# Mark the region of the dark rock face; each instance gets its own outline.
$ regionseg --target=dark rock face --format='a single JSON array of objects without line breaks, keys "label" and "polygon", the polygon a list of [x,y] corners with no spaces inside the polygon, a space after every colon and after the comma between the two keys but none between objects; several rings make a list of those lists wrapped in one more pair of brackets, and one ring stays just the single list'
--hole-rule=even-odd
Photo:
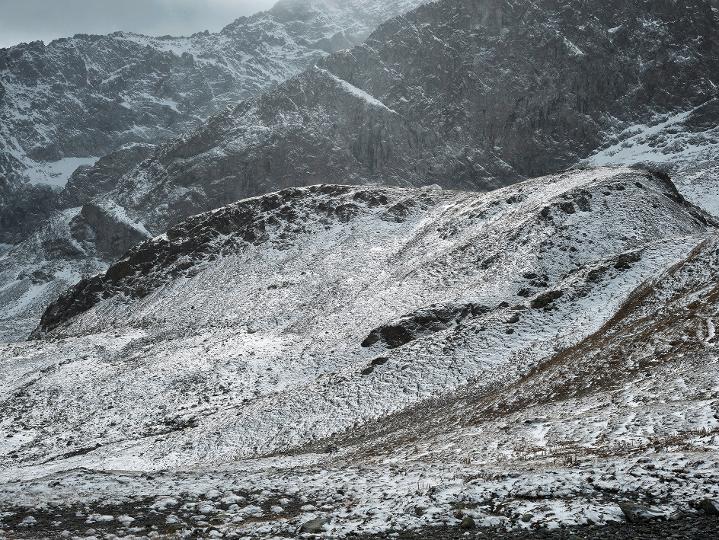
[{"label": "dark rock face", "polygon": [[146,233],[130,224],[114,213],[112,208],[106,208],[96,204],[88,203],[83,206],[80,213],[70,224],[72,236],[78,241],[91,243],[95,248],[98,254],[106,260],[113,260],[118,258],[135,245],[149,237]]},{"label": "dark rock face", "polygon": [[[366,44],[319,61],[319,67],[258,98],[217,117],[191,135],[166,146],[151,161],[127,175],[114,195],[138,217],[151,214],[147,224],[154,230],[194,212],[206,210],[240,198],[290,186],[320,182],[410,184],[481,190],[571,167],[599,147],[606,130],[617,120],[639,123],[657,112],[703,104],[716,95],[710,78],[719,72],[719,37],[717,15],[706,0],[691,0],[686,3],[642,0],[581,3],[559,0],[506,2],[497,0],[442,0],[387,22],[371,35]],[[565,212],[584,210],[591,201],[577,201],[582,204],[566,205]],[[155,212],[158,202],[167,200],[170,211]],[[148,194],[139,201],[131,194],[139,191]]]},{"label": "dark rock face", "polygon": [[[228,204],[240,199],[294,186],[304,186],[327,182],[347,184],[386,183],[401,184],[404,171],[420,166],[434,155],[431,148],[439,142],[432,135],[413,128],[396,113],[346,89],[345,83],[324,70],[314,69],[285,84],[283,90],[291,89],[291,98],[271,93],[241,105],[230,114],[213,118],[207,126],[159,150],[155,156],[124,177],[113,196],[138,219],[142,219],[151,230],[158,232],[187,216]],[[326,128],[316,122],[332,121]],[[146,194],[138,199],[136,193]]]},{"label": "dark rock face", "polygon": [[[443,305],[429,306],[420,310],[404,316],[396,320],[373,330],[362,343],[362,347],[371,347],[379,343],[383,344],[388,349],[394,349],[402,346],[423,336],[444,330],[460,323],[466,318],[486,313],[489,308],[476,304],[469,304],[463,305],[449,304]],[[373,366],[382,364],[373,364]]]},{"label": "dark rock face", "polygon": [[719,501],[714,500],[710,499],[703,499],[699,504],[699,508],[706,514],[710,516],[719,517]]},{"label": "dark rock face", "polygon": [[[372,22],[422,3],[416,0],[375,3],[363,23],[357,23],[359,0],[342,2],[344,23],[328,22],[311,6],[294,1],[281,3],[267,15],[241,19],[221,32],[225,45],[217,45],[218,36],[201,34],[182,42],[122,34],[106,37],[81,36],[46,46],[34,44],[8,50],[7,57],[0,73],[6,92],[0,111],[19,88],[2,74],[22,73],[31,82],[53,77],[61,63],[69,73],[68,81],[85,91],[98,91],[88,58],[98,66],[113,46],[133,60],[141,43],[143,71],[124,70],[121,77],[104,82],[113,96],[130,95],[138,105],[106,117],[104,126],[156,126],[114,138],[107,149],[128,141],[159,140],[193,124],[200,115],[178,92],[194,93],[195,75],[202,78],[202,90],[221,72],[239,84],[234,95],[251,96],[266,88],[256,81],[266,79],[265,64],[237,67],[228,54],[266,55],[279,71],[280,60],[290,66],[283,74],[315,62],[319,65],[261,95],[209,118],[200,128],[153,150],[147,145],[126,147],[75,173],[62,194],[11,181],[10,196],[0,193],[0,239],[18,242],[55,208],[66,209],[108,199],[125,209],[130,222],[140,223],[154,236],[189,216],[279,189],[331,182],[344,184],[435,185],[456,189],[483,190],[572,166],[599,147],[611,126],[644,122],[658,112],[683,111],[702,104],[690,120],[698,131],[711,125],[717,113],[712,80],[719,71],[717,11],[705,0],[682,2],[640,0],[582,3],[558,0],[504,2],[497,0],[443,0],[422,7],[379,26],[364,45],[326,56],[336,46],[354,41]],[[600,201],[579,195],[547,207],[542,219],[555,220],[599,209]],[[95,147],[74,143],[59,150],[31,146],[34,160],[95,153]],[[85,117],[70,107],[57,118],[77,118],[77,132],[93,137],[94,127],[81,127]],[[0,150],[0,168],[18,171],[24,165]],[[285,28],[291,36],[305,36],[299,49],[276,33]],[[137,73],[150,73],[164,82],[158,91]],[[113,247],[104,246],[90,252],[118,253],[126,238]],[[387,209],[387,219],[402,220],[404,208]],[[526,286],[516,289],[527,300],[539,292]],[[52,139],[63,145],[78,134],[69,132]],[[352,219],[352,205],[338,212],[338,218]],[[221,48],[228,43],[240,44],[235,52]],[[672,185],[667,196],[680,197]],[[104,117],[93,112],[93,122]]]},{"label": "dark rock face", "polygon": [[13,244],[20,241],[33,231],[39,223],[50,215],[56,206],[57,194],[50,188],[46,186],[35,186],[14,181],[0,174],[0,243]]},{"label": "dark rock face", "polygon": [[557,300],[563,296],[563,292],[558,290],[553,290],[541,294],[536,297],[530,304],[532,308],[537,309],[545,309],[549,307],[556,300]]},{"label": "dark rock face", "polygon": [[63,208],[68,208],[80,206],[91,201],[95,198],[114,189],[121,177],[132,169],[139,163],[151,156],[156,146],[147,144],[131,144],[104,157],[92,166],[81,167],[72,174],[65,188],[58,196],[58,207]]}]

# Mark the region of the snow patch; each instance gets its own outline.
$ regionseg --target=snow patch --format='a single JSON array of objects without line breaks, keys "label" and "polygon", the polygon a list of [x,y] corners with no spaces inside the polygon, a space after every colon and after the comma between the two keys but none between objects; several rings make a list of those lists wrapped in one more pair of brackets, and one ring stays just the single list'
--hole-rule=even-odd
[{"label": "snow patch", "polygon": [[328,76],[347,92],[363,100],[372,106],[384,109],[394,114],[398,114],[397,112],[391,109],[375,97],[363,90],[338,77],[327,70],[320,68],[316,68],[321,72]]},{"label": "snow patch", "polygon": [[73,173],[81,166],[93,166],[101,157],[69,157],[53,162],[40,162],[29,160],[25,162],[28,168],[25,173],[29,180],[34,185],[49,185],[58,188],[64,187]]}]

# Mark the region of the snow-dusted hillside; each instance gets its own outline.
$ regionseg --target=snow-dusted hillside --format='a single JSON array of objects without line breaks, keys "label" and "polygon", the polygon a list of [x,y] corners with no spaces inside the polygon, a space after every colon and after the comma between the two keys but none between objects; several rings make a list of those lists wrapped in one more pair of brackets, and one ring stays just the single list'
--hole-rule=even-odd
[{"label": "snow-dusted hillside", "polygon": [[[36,341],[2,346],[0,418],[1,503],[15,525],[38,504],[62,505],[50,511],[62,516],[81,502],[89,525],[127,531],[153,514],[167,531],[211,526],[191,515],[207,515],[222,532],[261,537],[290,532],[315,516],[326,520],[332,534],[459,522],[456,512],[499,524],[597,522],[621,519],[620,501],[660,497],[656,511],[669,513],[711,493],[716,474],[716,359],[712,356],[716,234],[711,217],[684,201],[665,176],[636,170],[606,168],[572,172],[530,181],[487,194],[418,189],[319,186],[293,189],[245,201],[188,220],[133,249],[103,275],[80,282],[48,309]],[[670,492],[655,480],[659,474],[701,458],[701,478],[678,476]],[[140,476],[92,470],[160,471]],[[663,450],[654,461],[643,461],[649,447]],[[112,523],[89,515],[113,512]],[[666,400],[681,400],[681,415]]]},{"label": "snow-dusted hillside", "polygon": [[[715,175],[716,82],[719,71],[717,11],[704,0],[680,4],[639,0],[595,4],[557,1],[498,3],[486,0],[441,0],[381,24],[364,45],[320,59],[319,65],[260,95],[209,119],[193,132],[153,149],[144,144],[136,155],[126,147],[75,173],[64,191],[56,196],[42,186],[19,188],[0,184],[0,203],[13,212],[0,212],[0,226],[15,230],[14,238],[26,238],[52,209],[68,210],[92,201],[112,201],[155,236],[189,216],[253,196],[288,187],[327,183],[415,186],[436,184],[446,188],[482,190],[582,163],[658,163],[672,172],[684,195],[710,212],[718,208]],[[332,10],[319,1],[300,8],[296,2],[283,2],[267,14],[238,21],[218,35],[187,38],[219,54],[236,39],[244,44],[229,51],[244,50],[263,36],[273,43],[267,62],[288,52],[270,38],[279,23],[293,36],[303,32],[313,44],[323,42],[320,35],[356,26],[360,3],[352,0]],[[362,3],[366,19],[374,23],[421,2]],[[178,58],[180,46],[170,38],[149,40],[166,55]],[[142,38],[124,35],[105,39],[134,47]],[[200,45],[191,48],[203,77]],[[13,278],[0,287],[29,287]],[[52,281],[63,277],[48,275],[47,289],[59,290]],[[33,273],[38,269],[27,267],[16,275]],[[14,314],[19,307],[11,302],[6,311]],[[14,315],[8,315],[5,324],[12,328]],[[273,77],[260,69],[259,79]],[[22,337],[23,324],[12,337]],[[316,50],[334,50],[325,43]],[[157,132],[145,138],[157,142]],[[365,29],[348,33],[365,36]]]},{"label": "snow-dusted hillside", "polygon": [[593,166],[614,165],[640,165],[649,166],[671,173],[683,195],[715,216],[719,216],[719,124],[717,120],[719,113],[719,100],[714,98],[698,106],[663,114],[656,114],[646,123],[636,124],[617,122],[618,127],[608,131],[609,136],[603,147],[587,159],[586,163]]},{"label": "snow-dusted hillside", "polygon": [[0,305],[4,306],[0,314],[0,341],[10,342],[27,337],[37,324],[38,315],[63,292],[84,277],[106,270],[109,261],[118,258],[130,248],[150,236],[144,227],[129,220],[123,209],[110,202],[98,203],[58,212],[27,240],[15,246],[9,246],[0,256]]}]

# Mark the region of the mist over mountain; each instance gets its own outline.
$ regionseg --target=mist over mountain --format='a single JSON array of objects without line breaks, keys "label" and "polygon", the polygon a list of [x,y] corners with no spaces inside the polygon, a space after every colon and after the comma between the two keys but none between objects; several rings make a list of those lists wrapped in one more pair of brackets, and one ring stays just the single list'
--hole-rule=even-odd
[{"label": "mist over mountain", "polygon": [[0,50],[0,534],[14,538],[388,538],[713,538],[719,524],[719,358],[716,339],[719,257],[719,6],[715,0],[604,0],[592,3],[563,0],[282,0],[267,11],[238,19],[218,32],[160,38],[128,33],[86,35]]},{"label": "mist over mountain", "polygon": [[5,0],[3,4],[3,17],[0,21],[0,47],[10,47],[22,42],[43,41],[48,44],[52,40],[80,33],[91,34],[106,34],[121,30],[150,35],[189,35],[203,30],[217,31],[226,26],[228,22],[242,15],[249,15],[272,7],[274,0],[129,0],[119,3],[108,0],[65,0],[61,2],[47,2],[43,0],[30,0],[19,2]]}]

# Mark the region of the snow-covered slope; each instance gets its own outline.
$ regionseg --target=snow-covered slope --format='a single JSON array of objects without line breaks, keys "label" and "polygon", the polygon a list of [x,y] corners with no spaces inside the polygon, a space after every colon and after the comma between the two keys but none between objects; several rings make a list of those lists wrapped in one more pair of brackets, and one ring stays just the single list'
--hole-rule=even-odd
[{"label": "snow-covered slope", "polygon": [[[602,405],[591,414],[618,423],[624,410],[601,383],[609,368],[593,359],[593,337],[646,319],[628,314],[656,279],[687,288],[687,281],[671,281],[676,265],[692,259],[714,233],[711,218],[682,199],[665,176],[628,169],[595,169],[538,179],[486,194],[417,189],[322,186],[293,189],[245,201],[185,221],[164,234],[133,249],[103,275],[80,282],[48,309],[37,341],[3,346],[1,448],[4,478],[31,477],[77,467],[150,470],[206,467],[256,470],[314,463],[317,450],[341,448],[339,460],[351,467],[373,467],[387,457],[414,479],[435,462],[439,479],[454,470],[518,459],[519,438],[513,451],[490,413],[495,395],[504,415],[524,415],[537,400],[556,400],[566,391],[586,400],[595,391]],[[547,418],[536,425],[509,423],[525,439],[535,432],[539,441],[570,440],[589,449],[612,431],[597,420],[596,427],[558,422],[572,408],[561,403],[545,407]],[[482,457],[452,452],[439,431],[461,409],[463,418],[452,438],[475,441],[470,418],[488,422]],[[287,488],[295,473],[254,472],[243,481]],[[339,490],[353,471],[327,475],[324,484],[301,482],[304,490]],[[362,482],[370,491],[387,489],[394,480],[375,469]],[[348,514],[331,505],[324,509],[352,530],[362,505]],[[621,424],[626,430],[653,429],[664,413]],[[421,496],[406,494],[403,481],[386,504],[410,504]],[[615,382],[630,381],[635,360],[622,358]],[[531,381],[547,375],[549,369],[559,370],[538,396]],[[637,386],[635,398],[660,403],[663,397]],[[403,414],[435,427],[408,431]],[[183,472],[162,476],[181,490]],[[674,418],[672,429],[692,422],[689,415]],[[408,519],[405,526],[431,522],[430,516]],[[698,400],[695,420],[709,410]],[[296,526],[280,520],[271,525],[282,530]],[[707,366],[706,381],[711,387],[714,367]],[[657,303],[674,297],[669,289],[648,310]],[[15,494],[16,488],[7,484],[0,493]],[[622,453],[602,446],[616,460]],[[671,504],[687,503],[680,493]],[[709,419],[694,424],[711,429]]]},{"label": "snow-covered slope", "polygon": [[[441,0],[394,19],[379,27],[363,46],[329,56],[313,68],[263,94],[211,118],[197,130],[158,148],[137,153],[134,163],[123,150],[75,173],[56,203],[64,211],[93,200],[111,200],[155,236],[190,215],[285,187],[329,183],[427,185],[476,190],[490,189],[529,176],[561,170],[596,154],[590,163],[637,163],[659,154],[657,141],[667,143],[661,149],[685,195],[711,212],[717,204],[713,167],[713,128],[716,124],[715,83],[719,69],[717,12],[704,0],[680,4],[639,0],[606,4],[549,0],[512,2]],[[247,29],[280,21],[317,39],[322,28],[350,27],[360,4],[346,1],[337,9],[283,3],[268,14],[240,21],[216,36],[195,36],[203,44],[226,39],[255,40]],[[43,188],[34,185],[31,198],[25,190],[10,189],[9,205],[15,210],[3,222],[26,233],[33,228],[19,218],[36,208],[33,225],[54,205],[36,204]],[[387,4],[373,3],[365,16],[375,21],[414,4],[395,1]],[[171,40],[155,40],[157,47],[170,48]],[[637,126],[653,140],[645,141]]]},{"label": "snow-covered slope", "polygon": [[607,165],[639,165],[650,166],[669,173],[674,177],[678,187],[684,196],[714,215],[719,215],[719,173],[716,166],[719,161],[719,100],[714,98],[698,106],[663,114],[655,114],[647,123],[631,124],[617,122],[617,127],[608,131],[608,139],[602,148],[587,159],[586,163],[596,166]]},{"label": "snow-covered slope", "polygon": [[[83,277],[105,270],[111,262],[124,254],[127,249],[150,236],[143,226],[132,222],[123,209],[110,201],[97,196],[114,186],[113,179],[123,174],[152,152],[153,145],[132,144],[104,157],[92,167],[82,167],[73,174],[67,186],[55,200],[60,206],[46,220],[38,220],[41,226],[23,241],[14,245],[7,245],[0,255],[0,341],[9,342],[26,338],[35,326],[44,309],[64,291]],[[11,220],[27,211],[37,200],[25,200],[28,208],[15,202],[12,213],[6,216]]]},{"label": "snow-covered slope", "polygon": [[121,256],[131,247],[150,236],[144,228],[128,219],[123,209],[110,202],[102,203],[90,203],[58,212],[39,230],[22,243],[7,248],[0,256],[0,304],[3,308],[0,312],[0,340],[9,342],[26,338],[37,324],[38,315],[66,289],[84,277],[106,270],[109,262]]}]

